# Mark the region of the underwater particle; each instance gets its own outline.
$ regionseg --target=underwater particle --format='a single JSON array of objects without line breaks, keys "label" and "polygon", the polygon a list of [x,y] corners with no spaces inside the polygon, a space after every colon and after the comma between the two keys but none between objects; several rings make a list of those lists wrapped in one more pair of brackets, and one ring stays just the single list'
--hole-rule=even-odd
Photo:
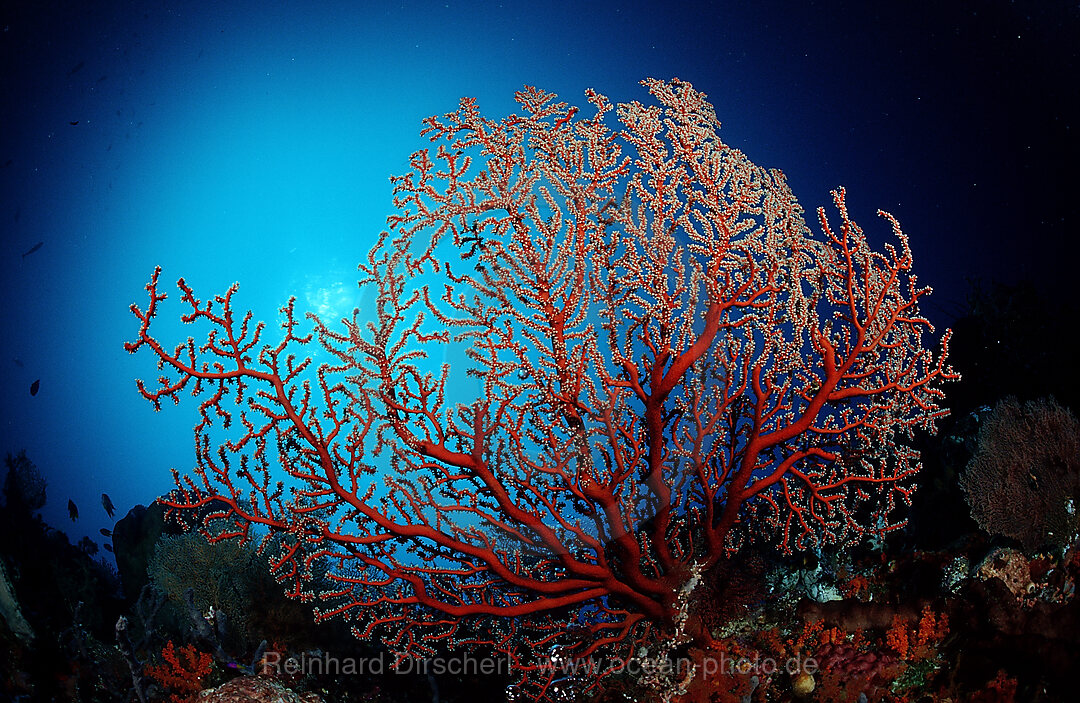
[{"label": "underwater particle", "polygon": [[73,522],[78,520],[79,513],[76,505],[73,500],[69,499],[68,504],[68,509],[69,517]]},{"label": "underwater particle", "polygon": [[40,386],[40,379],[33,382],[30,386],[30,396],[36,396],[39,390]]},{"label": "underwater particle", "polygon": [[510,702],[517,701],[521,699],[522,692],[519,686],[511,684],[507,686],[505,692],[506,700]]}]

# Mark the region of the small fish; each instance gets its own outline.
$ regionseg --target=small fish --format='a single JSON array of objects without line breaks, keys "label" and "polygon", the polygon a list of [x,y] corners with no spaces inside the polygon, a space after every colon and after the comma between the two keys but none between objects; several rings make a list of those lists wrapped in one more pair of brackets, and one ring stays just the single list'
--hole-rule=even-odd
[{"label": "small fish", "polygon": [[70,519],[74,522],[78,520],[78,509],[76,505],[73,500],[69,499],[68,504],[68,510]]},{"label": "small fish", "polygon": [[114,517],[115,508],[109,496],[105,492],[101,496],[102,505],[107,514],[110,519]]},{"label": "small fish", "polygon": [[106,528],[100,528],[99,531],[102,536],[110,538],[112,537],[112,531]]},{"label": "small fish", "polygon": [[70,77],[79,72],[85,65],[85,61],[80,61],[68,72],[67,76]]},{"label": "small fish", "polygon": [[30,387],[30,396],[36,396],[39,390],[40,386],[40,379],[33,381]]},{"label": "small fish", "polygon": [[78,125],[79,123],[79,121],[77,120],[75,121],[69,121],[69,125],[74,126]]},{"label": "small fish", "polygon": [[107,543],[104,543],[103,546],[106,551],[113,552],[113,548],[111,544]]},{"label": "small fish", "polygon": [[29,249],[29,250],[22,254],[23,259],[24,258],[29,255],[34,253],[39,250],[43,246],[43,242],[38,242]]}]

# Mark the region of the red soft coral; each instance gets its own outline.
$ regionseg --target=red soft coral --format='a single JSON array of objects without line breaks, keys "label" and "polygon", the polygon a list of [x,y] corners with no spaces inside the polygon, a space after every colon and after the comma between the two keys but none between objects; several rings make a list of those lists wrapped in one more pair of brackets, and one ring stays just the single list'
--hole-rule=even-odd
[{"label": "red soft coral", "polygon": [[205,677],[211,672],[213,659],[211,655],[199,651],[192,645],[187,645],[176,650],[173,642],[169,641],[162,651],[163,663],[155,666],[147,666],[145,674],[169,692],[171,703],[186,703],[204,688]]}]

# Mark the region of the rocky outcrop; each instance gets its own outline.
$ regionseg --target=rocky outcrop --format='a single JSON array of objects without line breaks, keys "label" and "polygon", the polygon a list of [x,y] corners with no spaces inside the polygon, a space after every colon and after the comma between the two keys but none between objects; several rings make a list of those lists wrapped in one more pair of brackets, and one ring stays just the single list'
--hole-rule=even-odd
[{"label": "rocky outcrop", "polygon": [[15,594],[14,588],[2,560],[0,560],[0,615],[14,635],[25,642],[34,638],[33,630],[23,615]]}]

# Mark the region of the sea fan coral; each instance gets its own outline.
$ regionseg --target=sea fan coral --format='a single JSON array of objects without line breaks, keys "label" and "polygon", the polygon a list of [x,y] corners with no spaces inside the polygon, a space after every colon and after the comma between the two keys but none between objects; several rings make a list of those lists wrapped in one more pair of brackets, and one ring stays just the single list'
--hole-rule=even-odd
[{"label": "sea fan coral", "polygon": [[1009,397],[999,402],[980,430],[977,450],[960,482],[975,519],[986,532],[1016,539],[1030,553],[1047,546],[1063,546],[1072,540],[1077,530],[1076,504],[1080,496],[1080,424],[1070,411],[1050,399],[1041,399],[1021,405],[1015,397]]}]

